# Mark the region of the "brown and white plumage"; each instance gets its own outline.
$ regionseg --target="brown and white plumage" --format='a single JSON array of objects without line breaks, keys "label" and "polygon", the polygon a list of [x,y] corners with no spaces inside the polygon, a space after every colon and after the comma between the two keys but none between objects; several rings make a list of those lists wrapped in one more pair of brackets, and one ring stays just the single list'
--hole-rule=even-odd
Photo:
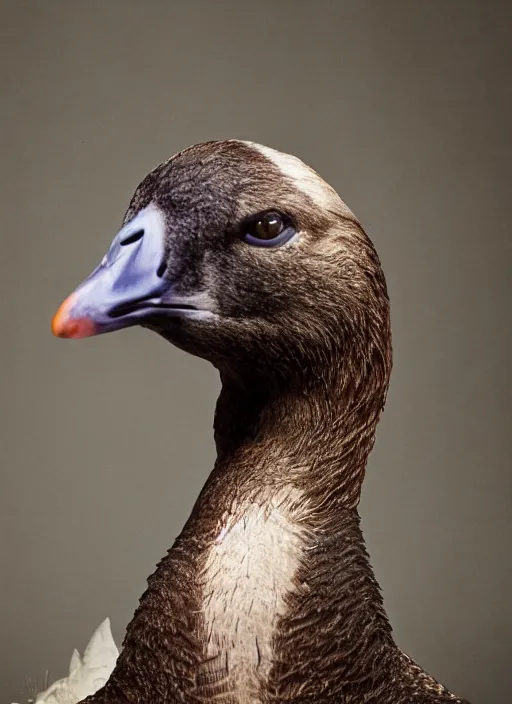
[{"label": "brown and white plumage", "polygon": [[[108,684],[88,700],[92,703],[137,702],[327,702],[384,704],[462,702],[413,663],[395,644],[360,530],[357,510],[366,464],[385,399],[391,370],[391,340],[388,297],[380,262],[373,246],[357,219],[330,186],[297,158],[248,142],[229,140],[193,145],[155,169],[139,186],[127,211],[121,238],[107,259],[126,276],[120,246],[141,247],[143,277],[151,281],[146,298],[107,286],[103,268],[70,297],[53,321],[56,335],[78,337],[136,324],[148,327],[182,349],[211,361],[220,372],[222,385],[215,416],[216,464],[180,536],[153,574],[127,632],[122,651]],[[283,230],[277,240],[257,241],[264,213],[276,213]],[[116,291],[116,306],[109,308],[101,297],[106,289]],[[148,271],[147,262],[152,250],[162,255]]]}]

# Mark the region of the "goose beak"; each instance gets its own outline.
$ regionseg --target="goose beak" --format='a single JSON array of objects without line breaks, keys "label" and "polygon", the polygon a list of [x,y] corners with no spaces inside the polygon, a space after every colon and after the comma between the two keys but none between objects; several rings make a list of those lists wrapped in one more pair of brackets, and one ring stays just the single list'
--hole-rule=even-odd
[{"label": "goose beak", "polygon": [[179,315],[180,310],[173,302],[171,283],[163,277],[165,266],[164,217],[154,206],[143,210],[116,235],[108,252],[100,264],[76,289],[62,304],[53,318],[51,326],[53,334],[58,337],[77,339],[112,331],[141,323],[147,318],[156,314]]}]

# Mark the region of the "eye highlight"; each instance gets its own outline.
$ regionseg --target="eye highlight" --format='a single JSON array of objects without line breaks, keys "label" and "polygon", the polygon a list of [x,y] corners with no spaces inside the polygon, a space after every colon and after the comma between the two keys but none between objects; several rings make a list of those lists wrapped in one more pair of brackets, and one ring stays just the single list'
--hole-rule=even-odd
[{"label": "eye highlight", "polygon": [[251,245],[265,247],[275,247],[283,244],[291,239],[297,233],[289,218],[275,211],[269,211],[257,215],[253,217],[245,223],[242,229],[242,237],[244,241]]}]

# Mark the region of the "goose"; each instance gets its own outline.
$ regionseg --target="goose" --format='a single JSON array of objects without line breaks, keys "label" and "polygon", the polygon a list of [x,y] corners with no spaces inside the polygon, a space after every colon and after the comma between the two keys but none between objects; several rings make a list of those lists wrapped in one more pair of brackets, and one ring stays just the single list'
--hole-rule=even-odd
[{"label": "goose", "polygon": [[221,388],[214,415],[215,464],[179,537],[152,574],[128,628],[114,670],[105,685],[85,700],[88,704],[206,702],[246,704],[313,703],[439,704],[464,702],[416,664],[396,645],[361,531],[358,506],[365,469],[387,393],[392,363],[389,303],[385,279],[376,250],[357,218],[330,185],[297,157],[251,142],[233,139],[204,142],[186,148],[151,171],[135,190],[119,231],[99,266],[65,299],[51,322],[56,337],[78,339],[138,325],[155,332],[178,348],[211,362],[220,374]]}]

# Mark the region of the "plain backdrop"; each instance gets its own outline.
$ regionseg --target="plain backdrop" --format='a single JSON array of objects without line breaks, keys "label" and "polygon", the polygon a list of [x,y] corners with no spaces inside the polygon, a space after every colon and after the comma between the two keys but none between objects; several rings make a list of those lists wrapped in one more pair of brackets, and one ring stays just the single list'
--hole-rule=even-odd
[{"label": "plain backdrop", "polygon": [[296,1],[13,0],[1,3],[1,174],[0,283],[1,287],[0,702],[24,702],[50,671],[49,680],[65,675],[73,647],[82,650],[96,626],[109,615],[118,644],[156,563],[177,536],[213,463],[212,413],[220,382],[209,364],[181,353],[150,332],[132,329],[76,343],[53,339],[48,324],[59,303],[98,262],[116,232],[134,188],[152,167],[190,143],[229,136],[254,140],[300,156],[332,184],[361,219],[380,252],[392,300],[395,364],[387,407],[370,461],[361,509],[365,535],[399,645],[442,682],[476,704],[503,704],[511,690],[512,625],[511,330],[511,205],[512,3],[463,0]]}]

